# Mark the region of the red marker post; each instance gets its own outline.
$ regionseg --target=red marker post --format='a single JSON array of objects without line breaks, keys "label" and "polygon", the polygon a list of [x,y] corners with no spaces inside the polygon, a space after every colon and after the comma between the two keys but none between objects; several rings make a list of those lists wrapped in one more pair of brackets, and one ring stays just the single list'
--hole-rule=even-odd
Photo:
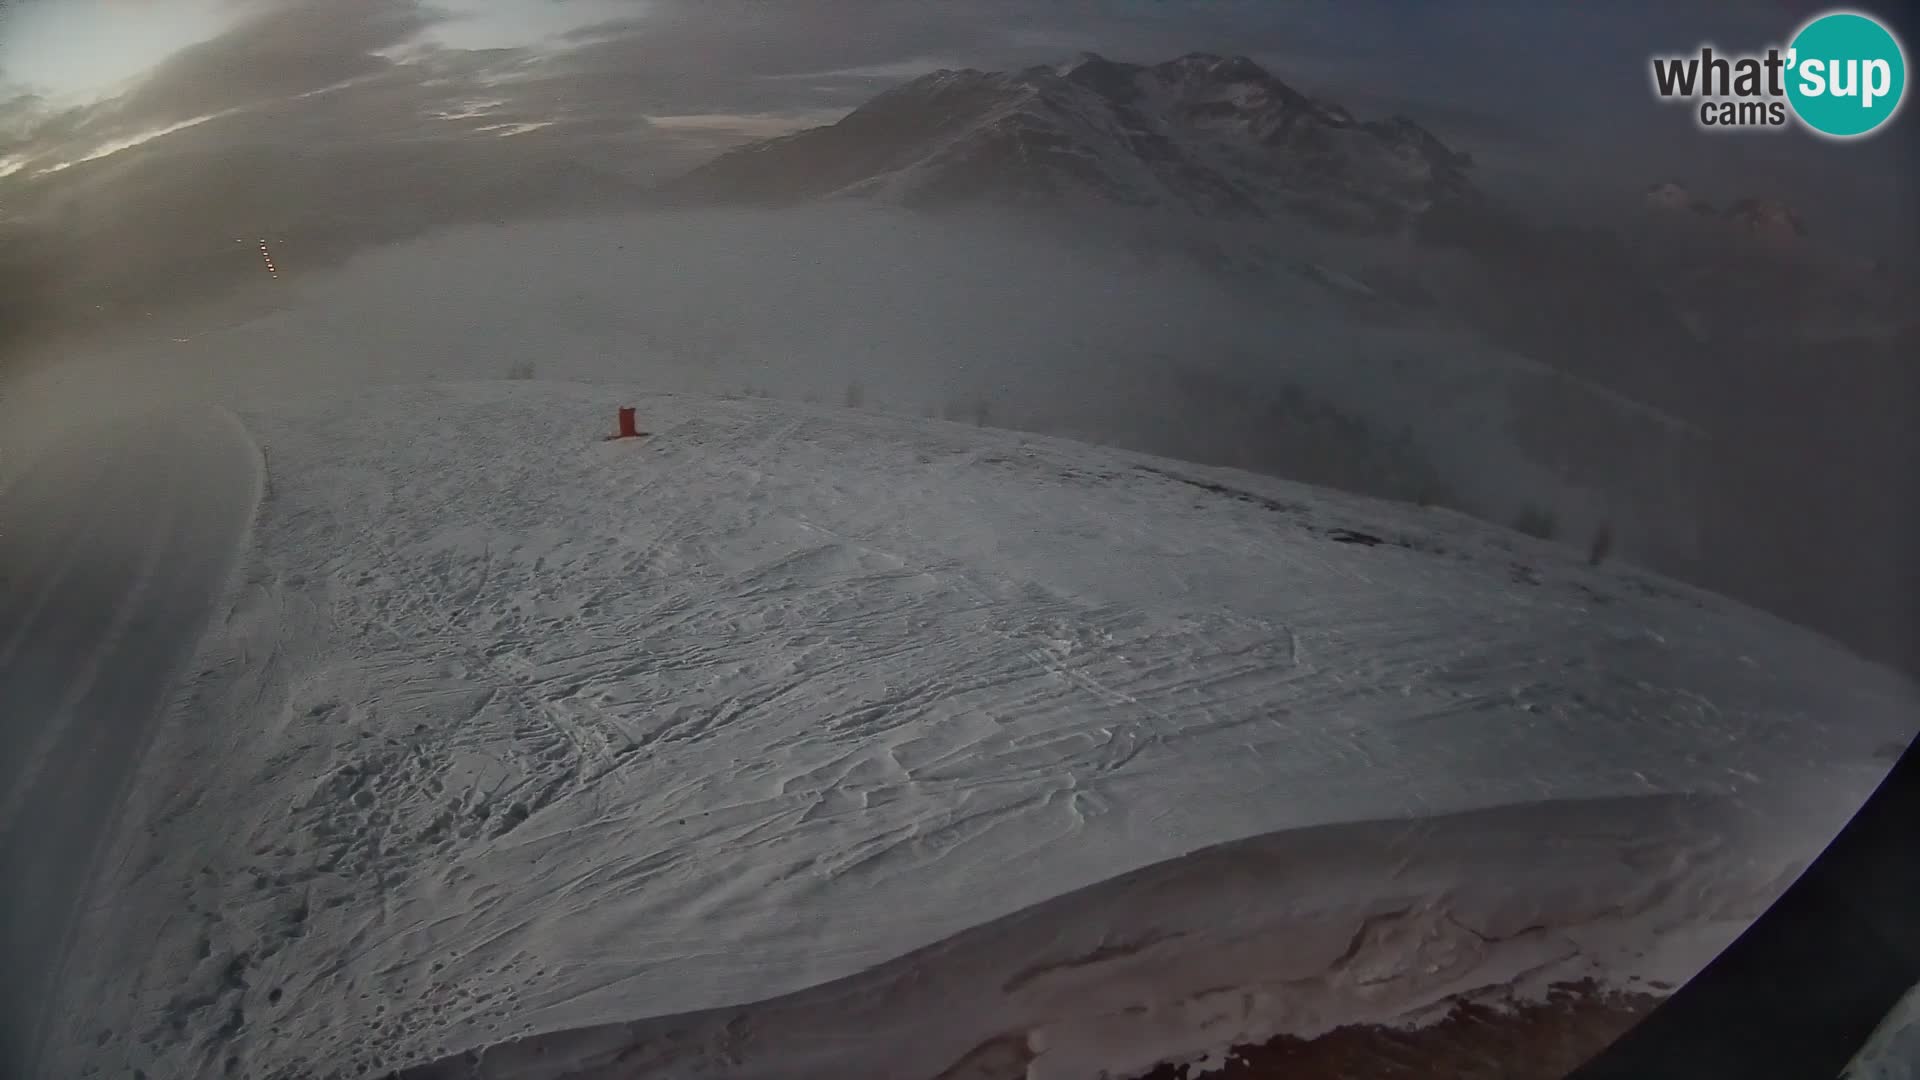
[{"label": "red marker post", "polygon": [[633,407],[619,407],[618,412],[618,430],[616,434],[608,437],[608,441],[644,437],[649,433],[638,430],[637,425],[637,410]]}]

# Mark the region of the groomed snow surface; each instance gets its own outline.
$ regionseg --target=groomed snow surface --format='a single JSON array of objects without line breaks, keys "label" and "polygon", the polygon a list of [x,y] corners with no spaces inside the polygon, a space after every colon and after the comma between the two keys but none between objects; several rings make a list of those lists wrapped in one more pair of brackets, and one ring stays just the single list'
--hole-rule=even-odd
[{"label": "groomed snow surface", "polygon": [[[1717,598],[1440,511],[1370,502],[1276,480],[991,430],[810,407],[662,396],[557,382],[399,386],[244,403],[239,412],[267,460],[266,489],[242,565],[139,774],[69,968],[48,1076],[365,1075],[491,1047],[476,1066],[487,1077],[1087,1077],[1206,1057],[1235,1042],[1359,1021],[1416,1022],[1452,993],[1589,976],[1629,989],[1687,977],[1790,881],[1866,796],[1915,729],[1911,685],[1806,632]],[[637,405],[647,440],[603,442],[620,404]],[[462,1075],[471,1058],[420,1075]]]}]

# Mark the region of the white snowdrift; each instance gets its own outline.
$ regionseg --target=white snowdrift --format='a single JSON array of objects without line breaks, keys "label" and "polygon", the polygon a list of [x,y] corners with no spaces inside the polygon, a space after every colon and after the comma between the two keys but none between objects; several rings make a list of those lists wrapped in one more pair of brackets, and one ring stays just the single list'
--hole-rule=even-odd
[{"label": "white snowdrift", "polygon": [[1207,849],[1033,907],[839,982],[769,1002],[521,1039],[407,1072],[403,1080],[574,1080],[705,1075],[782,1080],[839,1077],[1022,1077],[1039,1080],[1138,1075],[1164,1060],[1218,1065],[1229,1048],[1282,1030],[1308,1037],[1345,1023],[1421,1023],[1461,995],[1531,989],[1590,976],[1652,992],[1687,975],[1756,911],[1754,897],[1772,885],[1713,857],[1727,843],[1754,844],[1756,818],[1723,801],[1658,796],[1505,808],[1410,821],[1372,822],[1289,831]]},{"label": "white snowdrift", "polygon": [[[1562,551],[1451,516],[1286,483],[955,425],[534,383],[387,388],[242,409],[270,464],[254,549],[173,722],[161,735],[85,930],[64,1072],[143,1068],[150,1077],[355,1075],[520,1036],[678,1016],[642,1030],[718,1031],[708,1069],[769,1076],[770,1063],[899,1052],[885,1034],[928,1022],[887,1004],[990,1010],[926,1054],[950,1065],[983,1036],[1021,1032],[1031,1076],[1069,1075],[1097,1051],[1126,1064],[1238,1037],[1409,1013],[1451,990],[1572,967],[1622,978],[1673,968],[1671,949],[1723,938],[1814,854],[1888,767],[1876,754],[1913,734],[1913,688],[1837,647],[1750,610],[1620,567],[1588,569]],[[851,993],[881,1049],[837,1040],[732,1051],[712,1016],[686,1015],[789,996],[772,1028]],[[1239,855],[1172,863],[1145,884],[1080,891],[1224,843],[1265,836]],[[602,443],[617,404],[636,403],[654,437]],[[1081,972],[1007,987],[1008,968],[1101,959]],[[1249,1003],[1214,1001],[1225,952]],[[1116,1042],[1111,1016],[1165,1004]],[[883,967],[917,949],[951,964]]]}]

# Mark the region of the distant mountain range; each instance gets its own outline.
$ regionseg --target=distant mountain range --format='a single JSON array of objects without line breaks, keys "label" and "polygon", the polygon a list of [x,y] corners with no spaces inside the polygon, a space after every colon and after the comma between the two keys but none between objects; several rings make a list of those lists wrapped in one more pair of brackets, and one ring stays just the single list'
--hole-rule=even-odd
[{"label": "distant mountain range", "polygon": [[1296,214],[1332,226],[1370,231],[1400,230],[1436,206],[1480,199],[1467,174],[1472,161],[1408,118],[1361,122],[1341,106],[1300,93],[1247,58],[1194,54],[1147,67],[1085,54],[1068,64],[1009,72],[939,70],[882,94],[836,123],[740,147],[668,185],[668,193],[696,201],[782,205],[829,198],[863,197],[921,208],[989,201],[1015,204],[1107,203],[1235,218]]},{"label": "distant mountain range", "polygon": [[[1910,287],[1884,265],[1820,250],[1796,210],[1775,200],[1743,197],[1719,208],[1677,183],[1656,184],[1644,193],[1645,213],[1596,227],[1531,221],[1483,192],[1472,179],[1473,158],[1406,117],[1367,121],[1289,85],[1249,58],[1196,53],[1148,66],[1083,54],[1069,63],[1005,72],[938,70],[884,92],[835,123],[743,145],[661,185],[657,192],[674,205],[789,205],[856,198],[921,209],[993,206],[1056,210],[1140,209],[1191,222],[1303,221],[1342,233],[1408,237],[1430,247],[1466,249],[1485,267],[1498,296],[1466,299],[1455,306],[1482,324],[1481,313],[1505,307],[1489,328],[1537,356],[1541,334],[1514,335],[1513,299],[1536,297],[1521,307],[1553,317],[1537,330],[1576,337],[1586,316],[1600,320],[1601,340],[1658,358],[1708,340],[1776,342],[1782,335],[1827,340],[1859,335],[1883,339],[1911,319]],[[1197,246],[1184,236],[1181,242],[1217,267],[1275,264],[1273,255]],[[1339,268],[1348,280],[1381,295],[1395,289],[1350,268]],[[1647,381],[1635,375],[1621,389],[1640,393]],[[1624,321],[1637,324],[1628,341],[1618,340]]]}]

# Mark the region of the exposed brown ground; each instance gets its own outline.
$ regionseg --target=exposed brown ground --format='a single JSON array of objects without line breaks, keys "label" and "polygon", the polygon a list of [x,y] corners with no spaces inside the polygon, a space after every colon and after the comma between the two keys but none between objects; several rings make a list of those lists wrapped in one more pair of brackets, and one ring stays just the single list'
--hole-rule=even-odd
[{"label": "exposed brown ground", "polygon": [[[1590,982],[1555,985],[1545,1002],[1496,1006],[1477,1003],[1458,1003],[1442,1021],[1415,1031],[1365,1025],[1341,1028],[1313,1040],[1281,1036],[1262,1045],[1237,1047],[1228,1066],[1204,1075],[1232,1080],[1560,1080],[1628,1030],[1661,1000],[1656,995],[1607,993]],[[1137,1080],[1190,1080],[1186,1067],[1162,1066]]]}]

